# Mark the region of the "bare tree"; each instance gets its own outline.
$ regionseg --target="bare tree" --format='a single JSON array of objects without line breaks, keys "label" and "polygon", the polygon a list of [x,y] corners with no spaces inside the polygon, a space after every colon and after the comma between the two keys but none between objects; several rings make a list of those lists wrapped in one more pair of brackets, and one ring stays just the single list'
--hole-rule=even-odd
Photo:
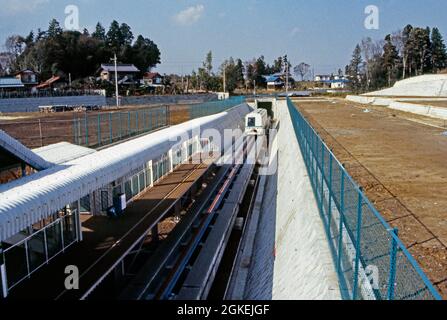
[{"label": "bare tree", "polygon": [[397,51],[402,63],[403,72],[402,76],[404,80],[406,75],[405,72],[406,72],[408,56],[405,51],[405,44],[406,40],[404,36],[403,30],[398,30],[391,34],[391,41],[392,43],[395,47]]},{"label": "bare tree", "polygon": [[372,65],[376,57],[380,56],[383,52],[384,40],[380,40],[376,41],[372,40],[369,36],[361,41],[361,45],[362,53],[364,61],[365,69],[366,84],[366,88],[368,91],[371,81],[371,77]]},{"label": "bare tree", "polygon": [[310,65],[304,62],[303,62],[298,65],[294,67],[294,71],[295,75],[300,76],[302,81],[304,81],[304,77],[309,73],[310,69]]},{"label": "bare tree", "polygon": [[12,35],[7,38],[5,42],[5,46],[6,50],[9,55],[8,56],[10,60],[9,65],[14,67],[18,57],[23,53],[26,47],[24,38],[18,35]]}]

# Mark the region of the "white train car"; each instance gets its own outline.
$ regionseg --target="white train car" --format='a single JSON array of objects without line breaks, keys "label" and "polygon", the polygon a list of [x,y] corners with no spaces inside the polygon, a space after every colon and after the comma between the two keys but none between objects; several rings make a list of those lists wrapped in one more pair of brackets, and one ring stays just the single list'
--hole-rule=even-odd
[{"label": "white train car", "polygon": [[246,135],[265,135],[268,123],[268,114],[266,109],[258,109],[253,112],[247,115],[246,114],[245,123],[245,131]]}]

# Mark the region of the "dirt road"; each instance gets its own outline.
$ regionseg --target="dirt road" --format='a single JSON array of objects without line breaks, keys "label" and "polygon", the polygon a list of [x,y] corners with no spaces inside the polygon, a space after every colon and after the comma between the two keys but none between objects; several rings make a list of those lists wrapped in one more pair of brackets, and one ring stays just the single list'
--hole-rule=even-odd
[{"label": "dirt road", "polygon": [[[109,143],[109,138],[111,130],[109,126],[111,120],[113,123],[113,137],[118,141],[121,135],[127,136],[131,136],[138,133],[149,132],[153,129],[158,129],[168,123],[172,125],[182,123],[190,119],[190,113],[191,105],[173,105],[168,107],[170,108],[170,121],[166,121],[162,113],[164,106],[134,106],[124,107],[118,110],[113,109],[100,111],[88,112],[88,133],[85,132],[85,113],[70,112],[62,113],[37,113],[39,112],[28,113],[0,114],[0,128],[30,148],[35,148],[64,141],[76,144],[88,145],[92,147]],[[98,122],[101,123],[101,133],[98,135]],[[135,118],[135,111],[139,111],[139,118]],[[127,119],[128,111],[132,116]],[[131,132],[127,132],[126,128],[130,128]]]}]

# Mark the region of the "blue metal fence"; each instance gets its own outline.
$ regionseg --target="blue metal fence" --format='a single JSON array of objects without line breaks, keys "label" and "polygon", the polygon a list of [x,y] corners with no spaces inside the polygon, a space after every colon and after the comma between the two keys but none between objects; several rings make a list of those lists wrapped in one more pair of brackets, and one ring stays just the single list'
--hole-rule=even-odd
[{"label": "blue metal fence", "polygon": [[246,97],[242,96],[238,96],[223,100],[206,102],[201,104],[195,105],[191,107],[190,116],[191,119],[194,119],[215,114],[225,111],[237,105],[244,103]]},{"label": "blue metal fence", "polygon": [[169,125],[169,107],[164,106],[162,107],[154,107],[134,110],[92,114],[86,113],[80,116],[76,113],[73,122],[73,137],[74,143],[80,145],[88,147],[100,147],[124,140],[137,135],[150,132],[165,127]]},{"label": "blue metal fence", "polygon": [[415,260],[398,237],[397,229],[392,229],[379,213],[309,123],[296,108],[290,99],[287,99],[288,108],[291,115],[294,128],[310,178],[314,193],[327,234],[340,284],[342,295],[344,299],[409,300],[440,300],[441,297]]}]

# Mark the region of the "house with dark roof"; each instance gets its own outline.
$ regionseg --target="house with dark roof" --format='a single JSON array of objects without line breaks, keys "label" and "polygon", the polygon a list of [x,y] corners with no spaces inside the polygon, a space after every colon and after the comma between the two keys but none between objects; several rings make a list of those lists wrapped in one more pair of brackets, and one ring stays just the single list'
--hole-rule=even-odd
[{"label": "house with dark roof", "polygon": [[[132,64],[118,64],[116,69],[118,76],[118,83],[122,85],[126,85],[135,84],[138,82],[138,77],[140,70]],[[114,83],[115,81],[115,64],[102,64],[99,71],[100,77],[101,80],[108,81]]]},{"label": "house with dark roof", "polygon": [[157,72],[146,72],[143,76],[143,78],[141,82],[144,86],[145,85],[153,87],[161,87],[165,86],[163,84],[164,77]]},{"label": "house with dark roof", "polygon": [[25,69],[15,74],[16,79],[20,79],[24,86],[30,88],[28,87],[33,87],[37,85],[38,83],[38,77],[37,73],[31,70],[27,69]]}]

